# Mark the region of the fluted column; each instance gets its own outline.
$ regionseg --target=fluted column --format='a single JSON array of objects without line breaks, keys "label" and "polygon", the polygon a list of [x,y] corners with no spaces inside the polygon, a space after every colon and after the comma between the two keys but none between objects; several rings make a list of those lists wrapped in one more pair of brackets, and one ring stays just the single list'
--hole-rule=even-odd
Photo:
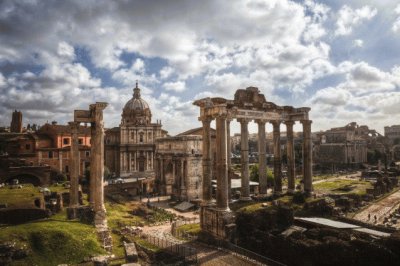
[{"label": "fluted column", "polygon": [[212,173],[211,150],[211,135],[210,124],[213,118],[209,117],[201,117],[203,128],[202,150],[203,176],[203,181],[202,186],[203,184],[202,192],[203,204],[209,204],[212,200],[211,181],[212,177]]},{"label": "fluted column", "polygon": [[266,121],[264,120],[257,120],[258,128],[259,160],[259,192],[260,196],[266,196],[267,194],[267,186],[266,165],[266,146],[265,127]]},{"label": "fluted column", "polygon": [[274,194],[278,194],[278,195],[282,193],[282,178],[281,161],[280,140],[280,121],[274,121],[273,123],[272,121],[273,127],[273,132],[274,152]]},{"label": "fluted column", "polygon": [[312,121],[310,120],[302,120],[301,122],[303,125],[303,164],[304,186],[304,191],[306,194],[310,194],[313,190],[312,185],[312,150],[311,129],[311,125]]},{"label": "fluted column", "polygon": [[226,119],[226,115],[221,114],[216,117],[216,150],[217,172],[217,208],[221,210],[229,210],[228,199],[228,183],[227,154]]},{"label": "fluted column", "polygon": [[79,172],[80,168],[79,157],[79,142],[78,135],[79,123],[77,122],[69,122],[69,123],[71,130],[71,139],[70,162],[70,202],[69,206],[72,207],[79,205]]},{"label": "fluted column", "polygon": [[287,173],[288,181],[288,193],[293,193],[295,189],[295,163],[294,146],[293,129],[294,121],[285,121],[286,126],[287,130],[287,157],[288,169]]},{"label": "fluted column", "polygon": [[249,156],[248,151],[249,153],[248,134],[248,124],[249,120],[247,119],[237,119],[240,123],[241,127],[241,196],[240,200],[251,200],[250,195],[249,173]]},{"label": "fluted column", "polygon": [[231,148],[230,129],[230,123],[232,120],[228,118],[227,119],[227,135],[227,159],[228,177],[228,199],[230,202],[232,197],[231,192],[231,178],[232,174],[231,163]]}]

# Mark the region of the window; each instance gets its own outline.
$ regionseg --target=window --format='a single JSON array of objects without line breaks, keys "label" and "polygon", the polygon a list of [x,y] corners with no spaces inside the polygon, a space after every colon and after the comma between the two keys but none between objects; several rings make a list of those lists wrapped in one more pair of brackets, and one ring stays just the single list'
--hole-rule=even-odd
[{"label": "window", "polygon": [[69,166],[67,164],[65,167],[65,173],[69,173]]},{"label": "window", "polygon": [[26,144],[25,146],[26,150],[30,150],[31,147],[30,144]]},{"label": "window", "polygon": [[90,155],[90,151],[86,151],[85,154],[86,157],[89,157]]},{"label": "window", "polygon": [[70,144],[70,139],[68,138],[63,138],[63,144],[66,145]]},{"label": "window", "polygon": [[140,136],[140,142],[143,142],[143,133],[141,133]]},{"label": "window", "polygon": [[81,145],[83,145],[83,139],[81,138],[78,139],[78,144]]},{"label": "window", "polygon": [[53,151],[49,151],[48,154],[48,158],[53,158]]}]

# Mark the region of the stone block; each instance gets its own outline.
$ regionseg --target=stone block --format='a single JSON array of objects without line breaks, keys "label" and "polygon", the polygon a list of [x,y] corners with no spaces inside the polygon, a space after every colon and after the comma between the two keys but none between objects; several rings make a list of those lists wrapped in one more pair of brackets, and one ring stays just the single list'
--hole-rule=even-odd
[{"label": "stone block", "polygon": [[137,262],[138,260],[138,254],[135,243],[126,243],[124,242],[125,257],[126,261],[130,263],[133,262]]}]

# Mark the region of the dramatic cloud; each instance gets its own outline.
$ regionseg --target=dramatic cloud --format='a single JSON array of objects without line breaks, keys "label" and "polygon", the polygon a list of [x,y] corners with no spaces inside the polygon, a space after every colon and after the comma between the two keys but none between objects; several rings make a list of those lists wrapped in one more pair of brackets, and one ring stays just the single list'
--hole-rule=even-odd
[{"label": "dramatic cloud", "polygon": [[336,25],[335,35],[348,35],[352,33],[354,27],[355,27],[362,23],[363,21],[372,19],[377,13],[377,9],[373,8],[369,6],[364,6],[358,9],[353,9],[346,5],[339,10]]},{"label": "dramatic cloud", "polygon": [[[226,2],[209,0],[199,1],[94,1],[17,1],[5,0],[0,2],[0,125],[9,124],[12,109],[22,109],[26,121],[41,123],[53,120],[65,123],[71,119],[73,109],[86,107],[94,101],[110,102],[105,112],[106,127],[119,126],[123,106],[132,96],[132,90],[138,79],[143,97],[151,106],[154,119],[162,119],[166,130],[173,134],[201,125],[196,119],[199,110],[191,104],[195,99],[212,96],[231,98],[236,89],[251,86],[258,86],[267,99],[281,105],[311,106],[315,129],[346,123],[358,116],[382,127],[386,120],[381,117],[389,114],[399,119],[395,113],[400,83],[400,70],[395,59],[399,57],[400,33],[400,6],[395,0],[376,5],[357,0],[336,2],[273,0],[251,0]],[[328,122],[323,113],[334,120]],[[385,104],[385,108],[379,108],[378,104]]]}]

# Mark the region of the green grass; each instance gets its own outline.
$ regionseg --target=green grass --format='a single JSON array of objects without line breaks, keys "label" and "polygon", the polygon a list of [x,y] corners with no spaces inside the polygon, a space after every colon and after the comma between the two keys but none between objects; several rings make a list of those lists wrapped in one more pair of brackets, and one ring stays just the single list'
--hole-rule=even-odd
[{"label": "green grass", "polygon": [[201,232],[201,228],[199,223],[194,223],[196,224],[186,224],[181,226],[176,229],[179,231],[180,231],[184,232],[189,235],[196,236]]},{"label": "green grass", "polygon": [[105,253],[98,243],[95,232],[95,227],[80,223],[76,221],[48,220],[34,222],[20,225],[3,227],[0,230],[0,242],[4,242],[8,241],[15,242],[20,247],[26,247],[29,253],[28,257],[22,260],[15,261],[10,265],[57,265],[62,263],[75,264],[81,262],[84,258],[92,255],[103,254]]},{"label": "green grass", "polygon": [[367,181],[349,180],[339,179],[341,180],[338,180],[323,182],[316,184],[314,184],[314,190],[320,193],[331,194],[356,194],[361,195],[366,193],[366,189],[368,188],[372,188],[372,184],[371,183]]},{"label": "green grass", "polygon": [[[6,187],[0,188],[0,203],[6,203],[9,208],[30,208],[35,207],[34,202],[35,198],[39,198],[43,200],[43,193],[41,193],[39,188],[35,187],[31,184],[22,184],[22,188],[15,188],[11,189],[10,187]],[[70,190],[65,188],[61,185],[53,185],[49,187],[51,192],[56,192],[60,193],[69,191]]]},{"label": "green grass", "polygon": [[23,184],[21,189],[16,188],[12,189],[7,187],[0,188],[0,203],[7,203],[8,207],[13,208],[24,208],[35,207],[34,202],[35,198],[42,198],[42,193],[39,192],[39,189],[30,184]]},{"label": "green grass", "polygon": [[248,205],[241,208],[236,211],[246,213],[248,214],[253,213],[265,207],[262,206],[263,203],[254,203],[249,205]]}]

